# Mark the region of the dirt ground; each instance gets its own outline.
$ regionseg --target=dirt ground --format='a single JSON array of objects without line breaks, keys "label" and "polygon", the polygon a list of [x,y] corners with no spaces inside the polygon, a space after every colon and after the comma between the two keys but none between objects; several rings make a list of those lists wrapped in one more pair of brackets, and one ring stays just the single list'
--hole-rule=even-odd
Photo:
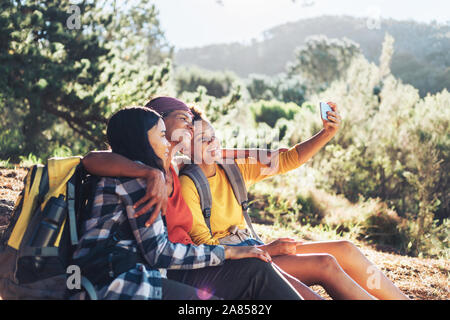
[{"label": "dirt ground", "polygon": [[[417,300],[450,300],[449,280],[450,276],[450,261],[446,260],[424,259],[398,255],[378,251],[369,247],[360,247],[364,254],[372,261],[406,294],[411,298]],[[10,169],[0,168],[0,235],[2,234],[9,221],[15,202],[23,187],[23,180],[27,173],[27,169],[20,168]],[[324,297],[329,298],[323,289],[319,286],[311,287]],[[258,226],[257,229],[266,228],[271,228],[268,226]]]}]

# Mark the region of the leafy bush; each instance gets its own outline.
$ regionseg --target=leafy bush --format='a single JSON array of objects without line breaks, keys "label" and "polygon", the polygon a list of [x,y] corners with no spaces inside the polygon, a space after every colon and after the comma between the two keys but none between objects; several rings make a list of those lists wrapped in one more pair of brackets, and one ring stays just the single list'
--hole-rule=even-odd
[{"label": "leafy bush", "polygon": [[[273,108],[267,108],[260,112],[262,120],[281,133],[282,143],[292,145],[309,138],[320,130],[322,126],[316,106],[317,101],[336,101],[343,120],[339,132],[325,147],[308,162],[316,178],[315,186],[332,194],[341,194],[358,206],[360,199],[377,198],[382,205],[376,208],[365,208],[361,217],[355,215],[342,219],[331,219],[328,212],[321,221],[320,207],[305,210],[313,215],[304,221],[309,224],[323,223],[339,231],[358,230],[357,234],[370,243],[387,245],[402,253],[418,256],[444,256],[448,254],[448,233],[449,203],[448,199],[450,144],[449,122],[450,118],[450,93],[445,89],[441,92],[421,99],[417,90],[392,76],[390,72],[390,60],[393,54],[393,39],[387,35],[383,48],[379,67],[361,57],[354,59],[342,79],[334,82],[327,90],[312,95],[296,113],[292,119],[275,102]],[[283,186],[274,183],[273,188],[285,192],[294,186],[295,181]],[[307,198],[301,198],[296,207],[313,208]],[[283,199],[269,200],[284,207]],[[258,102],[261,111],[264,103]]]},{"label": "leafy bush", "polygon": [[388,246],[402,253],[406,253],[406,249],[408,242],[408,238],[402,229],[405,221],[400,218],[394,211],[389,209],[385,203],[378,203],[374,210],[368,213],[361,222],[359,238],[367,242],[381,246]]},{"label": "leafy bush", "polygon": [[9,159],[5,160],[0,160],[0,168],[14,169],[16,167],[11,163],[10,163]]},{"label": "leafy bush", "polygon": [[18,162],[19,156],[31,153],[44,158],[60,145],[66,145],[77,152],[86,152],[91,148],[104,148],[106,122],[113,111],[131,104],[144,104],[151,95],[163,90],[170,70],[170,63],[163,60],[172,54],[160,28],[155,6],[145,1],[135,1],[123,5],[120,12],[113,12],[113,1],[99,2],[90,0],[77,3],[82,13],[80,17],[82,30],[72,30],[66,27],[72,2],[68,0],[40,2],[26,0],[2,2],[2,13],[0,17],[0,31],[2,38],[0,49],[0,70],[3,76],[0,80],[0,158],[9,158]]},{"label": "leafy bush", "polygon": [[288,77],[284,74],[280,74],[275,77],[270,77],[263,75],[253,74],[248,77],[246,88],[250,96],[253,100],[278,100],[286,103],[291,102],[301,105],[305,101],[306,85],[301,77]]},{"label": "leafy bush", "polygon": [[276,93],[275,88],[276,86],[272,78],[264,75],[255,74],[249,75],[249,78],[246,87],[250,95],[253,100],[271,100],[276,97]]},{"label": "leafy bush", "polygon": [[335,80],[343,77],[353,58],[361,55],[361,51],[358,44],[346,38],[340,39],[330,39],[323,35],[311,36],[305,39],[305,45],[296,50],[296,59],[288,65],[289,75],[299,74],[307,80],[310,87],[315,90],[321,90],[327,87]]},{"label": "leafy bush", "polygon": [[205,88],[208,95],[218,98],[222,98],[230,94],[233,86],[237,80],[237,76],[230,72],[215,72],[195,67],[181,67],[175,70],[174,82],[176,86],[177,96],[184,92],[196,92],[199,87],[201,86]]},{"label": "leafy bush", "polygon": [[[319,168],[324,173],[321,185],[329,190],[344,194],[348,198],[356,202],[360,194],[374,198],[379,197],[403,216],[409,213],[418,215],[420,202],[433,203],[433,199],[424,200],[429,196],[418,196],[418,185],[411,181],[421,181],[428,195],[434,194],[441,204],[433,209],[440,212],[439,218],[448,217],[448,195],[444,192],[448,187],[448,159],[450,148],[448,128],[450,116],[450,94],[446,89],[438,94],[420,99],[416,89],[402,83],[389,74],[380,78],[382,70],[362,59],[356,59],[349,69],[346,79],[335,83],[320,96],[339,97],[338,107],[343,118],[341,129],[331,142],[312,161],[314,167]],[[380,101],[373,94],[373,89],[381,80],[383,84],[380,93]],[[313,96],[310,100],[319,100],[319,96]]]},{"label": "leafy bush", "polygon": [[44,163],[42,159],[31,153],[27,155],[29,156],[20,156],[20,166],[24,167],[28,167],[32,166],[36,164],[42,164]]},{"label": "leafy bush", "polygon": [[273,101],[262,101],[262,100],[249,105],[249,109],[251,110],[253,115],[256,122],[263,122],[267,124],[273,128],[278,120],[282,118],[292,120],[297,112],[298,112],[299,106],[295,104],[291,103],[283,103],[279,101],[271,100]]}]

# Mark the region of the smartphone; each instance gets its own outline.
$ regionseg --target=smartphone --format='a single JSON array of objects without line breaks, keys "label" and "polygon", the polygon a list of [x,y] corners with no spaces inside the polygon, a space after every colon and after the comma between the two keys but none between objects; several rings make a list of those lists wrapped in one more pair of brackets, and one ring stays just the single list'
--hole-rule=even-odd
[{"label": "smartphone", "polygon": [[327,113],[329,111],[333,111],[331,107],[326,103],[322,102],[320,102],[320,110],[322,119],[330,122],[330,120],[328,120]]}]

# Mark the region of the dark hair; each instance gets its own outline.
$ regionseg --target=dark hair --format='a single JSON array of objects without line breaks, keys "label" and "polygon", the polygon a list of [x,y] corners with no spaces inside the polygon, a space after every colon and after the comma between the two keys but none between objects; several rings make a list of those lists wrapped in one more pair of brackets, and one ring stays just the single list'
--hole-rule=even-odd
[{"label": "dark hair", "polygon": [[163,162],[155,153],[148,140],[148,131],[157,124],[161,117],[157,112],[144,107],[128,107],[117,112],[109,119],[107,129],[107,140],[113,152],[124,156],[133,161],[140,161],[149,166],[159,169],[164,172]]},{"label": "dark hair", "polygon": [[201,110],[200,110],[194,106],[191,106],[190,109],[193,115],[193,121],[203,120],[207,121],[206,120]]}]

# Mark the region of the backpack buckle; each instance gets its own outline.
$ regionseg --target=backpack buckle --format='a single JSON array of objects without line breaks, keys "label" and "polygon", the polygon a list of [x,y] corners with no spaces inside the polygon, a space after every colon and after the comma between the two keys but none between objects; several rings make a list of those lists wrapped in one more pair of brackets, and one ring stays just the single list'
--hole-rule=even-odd
[{"label": "backpack buckle", "polygon": [[243,201],[241,205],[243,210],[246,211],[247,211],[249,207],[248,202],[249,201]]}]

